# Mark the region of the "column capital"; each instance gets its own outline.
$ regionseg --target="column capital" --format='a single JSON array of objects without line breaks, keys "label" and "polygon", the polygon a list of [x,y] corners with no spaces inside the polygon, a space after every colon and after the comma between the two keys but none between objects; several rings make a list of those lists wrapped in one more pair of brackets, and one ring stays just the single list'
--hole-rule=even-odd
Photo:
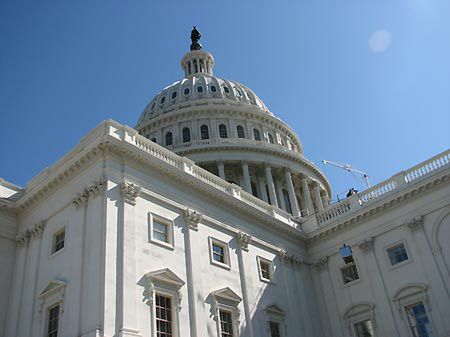
[{"label": "column capital", "polygon": [[125,181],[121,183],[120,188],[121,193],[124,201],[134,206],[136,203],[137,196],[138,198],[141,193],[142,189],[141,187],[129,182]]},{"label": "column capital", "polygon": [[366,252],[370,251],[373,247],[374,243],[374,237],[370,237],[363,240],[363,241],[358,244],[358,246],[362,251]]},{"label": "column capital", "polygon": [[239,231],[236,236],[238,242],[240,246],[243,250],[248,251],[248,246],[252,241],[252,236],[244,232],[240,231]]},{"label": "column capital", "polygon": [[302,181],[304,181],[308,180],[309,177],[304,173],[300,172],[302,173],[299,173],[299,176]]},{"label": "column capital", "polygon": [[424,217],[421,215],[419,215],[410,220],[405,223],[412,232],[415,232],[419,230],[423,226],[424,222]]},{"label": "column capital", "polygon": [[316,188],[320,187],[320,183],[316,180],[312,180],[312,184],[314,188]]},{"label": "column capital", "polygon": [[328,257],[326,256],[320,258],[314,262],[313,261],[313,266],[319,271],[326,269],[328,266]]},{"label": "column capital", "polygon": [[197,232],[198,228],[198,224],[202,221],[203,215],[192,210],[188,208],[186,208],[184,213],[185,219],[190,229],[196,230]]}]

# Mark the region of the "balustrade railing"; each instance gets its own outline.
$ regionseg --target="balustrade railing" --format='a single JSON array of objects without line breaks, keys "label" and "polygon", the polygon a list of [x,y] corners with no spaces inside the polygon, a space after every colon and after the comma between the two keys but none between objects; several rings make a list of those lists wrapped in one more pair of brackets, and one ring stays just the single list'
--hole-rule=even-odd
[{"label": "balustrade railing", "polygon": [[326,209],[316,214],[317,221],[319,225],[323,225],[333,219],[340,217],[357,210],[395,191],[411,184],[424,177],[437,172],[437,171],[450,166],[450,149],[419,164],[388,179],[368,189],[330,206]]}]

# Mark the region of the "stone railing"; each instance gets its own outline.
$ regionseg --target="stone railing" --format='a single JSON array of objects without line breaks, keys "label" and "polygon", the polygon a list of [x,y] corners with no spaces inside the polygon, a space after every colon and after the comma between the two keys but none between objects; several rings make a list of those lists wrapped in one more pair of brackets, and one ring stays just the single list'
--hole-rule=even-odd
[{"label": "stone railing", "polygon": [[[194,176],[198,179],[215,188],[229,194],[232,197],[239,199],[248,205],[257,209],[269,215],[271,215],[289,224],[294,227],[297,227],[296,223],[291,220],[291,215],[283,210],[279,209],[274,210],[274,206],[269,204],[247,192],[242,190],[240,186],[228,182],[198,166],[190,159],[182,157],[159,145],[136,133],[130,136],[131,143],[132,143],[142,150],[153,156]],[[122,140],[128,140],[125,135]]]},{"label": "stone railing", "polygon": [[439,169],[444,166],[449,165],[450,161],[450,150],[449,150],[433,157],[428,160],[413,167],[408,170],[404,172],[405,180],[407,183],[411,182],[429,174]]},{"label": "stone railing", "polygon": [[275,144],[269,143],[264,140],[259,141],[251,139],[245,138],[224,138],[217,137],[203,140],[193,140],[189,142],[176,144],[168,146],[166,147],[169,149],[176,152],[182,152],[186,150],[191,150],[195,149],[208,148],[218,146],[222,146],[226,145],[233,146],[252,147],[257,146],[284,152],[289,151],[296,153],[298,153],[293,150],[291,150],[285,146],[280,144]]},{"label": "stone railing", "polygon": [[319,226],[324,226],[333,219],[346,216],[346,215],[381,199],[381,198],[418,181],[423,178],[447,168],[450,167],[450,149],[423,162],[384,181],[368,189],[354,195],[335,204],[329,206],[327,209],[316,214],[316,218]]}]

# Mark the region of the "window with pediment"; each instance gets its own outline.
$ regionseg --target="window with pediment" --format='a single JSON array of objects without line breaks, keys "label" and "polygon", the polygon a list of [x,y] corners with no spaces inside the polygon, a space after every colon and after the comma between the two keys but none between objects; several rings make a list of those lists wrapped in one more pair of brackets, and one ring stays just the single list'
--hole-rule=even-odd
[{"label": "window with pediment", "polygon": [[348,329],[349,336],[356,337],[376,337],[375,331],[376,325],[375,313],[374,311],[375,305],[369,302],[360,302],[354,304],[348,308],[346,310],[343,317]]},{"label": "window with pediment", "polygon": [[57,337],[60,335],[61,327],[61,316],[64,311],[64,307],[65,293],[67,282],[62,280],[51,280],[41,292],[38,298],[38,309],[39,319],[45,323],[42,326],[43,330],[41,334],[42,336],[51,337]]},{"label": "window with pediment", "polygon": [[242,301],[241,297],[228,287],[212,292],[209,297],[212,299],[212,308],[214,315],[214,319],[217,325],[218,337],[239,337],[238,332],[240,311],[238,307],[240,302]]},{"label": "window with pediment", "polygon": [[178,330],[179,316],[178,314],[181,308],[181,289],[185,283],[182,279],[177,276],[174,272],[167,268],[150,272],[144,275],[147,281],[146,292],[148,301],[147,302],[150,306],[151,325],[153,334],[151,336],[164,337],[179,337],[180,334]]},{"label": "window with pediment", "polygon": [[283,337],[287,336],[286,314],[284,310],[279,306],[275,304],[265,306],[264,311],[266,318],[266,329],[270,337]]},{"label": "window with pediment", "polygon": [[431,314],[431,305],[427,292],[429,287],[425,284],[419,283],[412,283],[403,286],[394,293],[393,300],[396,304],[399,315],[405,324],[405,328],[409,331],[411,337],[434,337],[433,331],[437,330],[433,327],[433,322]]}]

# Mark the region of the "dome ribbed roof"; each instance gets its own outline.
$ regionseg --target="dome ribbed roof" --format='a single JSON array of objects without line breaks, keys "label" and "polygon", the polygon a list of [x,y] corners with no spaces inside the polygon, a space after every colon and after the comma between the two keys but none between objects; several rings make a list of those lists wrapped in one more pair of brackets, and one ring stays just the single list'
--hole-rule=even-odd
[{"label": "dome ribbed roof", "polygon": [[237,82],[223,79],[218,77],[207,75],[200,75],[182,79],[165,88],[151,100],[141,115],[138,124],[140,124],[148,120],[170,111],[183,108],[188,104],[192,104],[199,103],[199,105],[203,104],[209,100],[213,101],[218,104],[240,106],[253,106],[266,113],[273,115],[259,97],[249,88]]}]

